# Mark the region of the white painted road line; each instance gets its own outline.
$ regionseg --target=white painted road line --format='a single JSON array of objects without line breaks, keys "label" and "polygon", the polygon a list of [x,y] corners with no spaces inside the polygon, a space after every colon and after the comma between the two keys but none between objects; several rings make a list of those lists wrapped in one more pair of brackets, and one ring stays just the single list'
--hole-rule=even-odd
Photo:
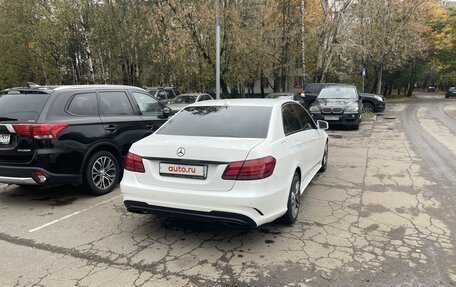
[{"label": "white painted road line", "polygon": [[72,213],[60,218],[35,228],[28,231],[30,233],[40,230],[48,226],[52,225],[61,221],[67,219],[71,217],[87,211],[94,208],[112,201],[116,199],[122,195],[118,195],[114,197],[104,201],[98,203],[92,206],[73,213]]}]

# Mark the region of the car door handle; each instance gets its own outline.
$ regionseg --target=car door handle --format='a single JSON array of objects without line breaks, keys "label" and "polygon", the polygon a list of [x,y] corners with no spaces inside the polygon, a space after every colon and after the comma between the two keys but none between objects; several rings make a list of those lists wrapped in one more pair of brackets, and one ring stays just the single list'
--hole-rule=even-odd
[{"label": "car door handle", "polygon": [[115,125],[110,125],[106,127],[105,130],[112,132],[115,132],[113,131],[117,130],[117,126]]}]

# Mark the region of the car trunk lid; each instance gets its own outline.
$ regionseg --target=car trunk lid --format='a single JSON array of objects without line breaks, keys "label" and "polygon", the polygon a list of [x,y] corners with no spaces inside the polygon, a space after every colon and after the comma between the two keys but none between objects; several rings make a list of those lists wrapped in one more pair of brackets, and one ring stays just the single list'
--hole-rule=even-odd
[{"label": "car trunk lid", "polygon": [[33,159],[36,147],[34,136],[27,135],[27,127],[36,123],[43,108],[50,94],[17,94],[8,94],[0,96],[0,163],[25,163],[29,162]]},{"label": "car trunk lid", "polygon": [[236,181],[233,180],[223,180],[222,175],[229,162],[245,160],[252,149],[265,140],[263,139],[253,139],[221,137],[164,136],[165,135],[154,135],[135,144],[132,152],[142,157],[146,169],[146,173],[136,173],[136,177],[141,183],[165,187],[169,187],[194,190],[226,191],[231,189]]}]

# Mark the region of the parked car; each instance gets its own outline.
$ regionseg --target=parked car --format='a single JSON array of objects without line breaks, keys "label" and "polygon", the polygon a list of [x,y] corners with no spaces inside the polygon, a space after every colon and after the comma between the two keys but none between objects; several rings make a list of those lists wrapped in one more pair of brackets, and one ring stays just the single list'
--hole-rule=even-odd
[{"label": "parked car", "polygon": [[277,92],[279,93],[271,93],[265,96],[265,98],[269,98],[269,99],[273,98],[280,99],[284,99],[293,100],[300,103],[301,105],[305,106],[305,97],[302,97],[301,95],[293,93],[283,93]]},{"label": "parked car", "polygon": [[179,90],[177,88],[169,87],[147,87],[146,90],[147,91],[158,99],[165,105],[169,103],[176,97],[181,94]]},{"label": "parked car", "polygon": [[152,135],[133,144],[127,157],[124,177],[121,183],[121,190],[127,210],[136,213],[147,213],[207,221],[219,221],[227,224],[254,227],[270,222],[278,218],[289,224],[294,223],[298,216],[301,194],[318,171],[325,171],[328,160],[328,136],[324,130],[328,127],[326,122],[320,121],[316,124],[304,108],[296,102],[287,100],[277,101],[258,99],[233,99],[229,101],[218,100],[195,103],[181,111]]},{"label": "parked car", "polygon": [[450,87],[446,93],[445,96],[445,98],[456,97],[456,87]]},{"label": "parked car", "polygon": [[108,85],[87,85],[85,86],[75,86],[20,88],[11,89],[0,97],[0,182],[23,185],[66,184],[84,184],[93,194],[98,195],[110,192],[122,177],[123,159],[132,143],[155,132],[167,119],[171,111],[144,90],[137,87]]},{"label": "parked car", "polygon": [[372,94],[366,93],[361,93],[362,102],[363,106],[362,111],[363,113],[372,112],[383,112],[386,108],[386,102],[385,98],[381,95]]},{"label": "parked car", "polygon": [[361,98],[355,86],[347,85],[341,85],[333,85],[323,88],[319,94],[315,102],[311,106],[309,110],[315,120],[323,120],[327,121],[332,125],[341,125],[355,129],[359,129],[359,127],[362,115],[362,103]]},{"label": "parked car", "polygon": [[427,91],[428,92],[435,92],[436,91],[436,87],[434,86],[428,86]]},{"label": "parked car", "polygon": [[182,94],[177,97],[167,105],[172,111],[174,113],[175,113],[181,110],[187,106],[196,102],[211,100],[213,100],[213,99],[209,94],[199,93],[191,93],[189,94]]},{"label": "parked car", "polygon": [[337,85],[336,84],[328,83],[309,83],[304,87],[305,101],[305,107],[308,108],[316,99],[323,88],[333,85]]}]

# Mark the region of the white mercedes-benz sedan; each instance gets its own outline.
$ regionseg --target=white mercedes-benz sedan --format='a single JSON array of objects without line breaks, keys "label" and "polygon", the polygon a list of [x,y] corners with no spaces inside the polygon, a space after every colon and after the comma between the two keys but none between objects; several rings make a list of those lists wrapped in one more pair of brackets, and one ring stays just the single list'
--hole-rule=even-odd
[{"label": "white mercedes-benz sedan", "polygon": [[124,175],[120,185],[125,205],[130,212],[145,213],[206,221],[218,221],[230,225],[256,227],[280,218],[287,224],[293,224],[298,216],[301,194],[318,171],[325,171],[328,159],[328,137],[325,131],[329,125],[323,121],[315,122],[304,108],[295,101],[271,99],[236,99],[207,101],[193,104],[180,111],[153,134],[133,144],[126,158]]}]

